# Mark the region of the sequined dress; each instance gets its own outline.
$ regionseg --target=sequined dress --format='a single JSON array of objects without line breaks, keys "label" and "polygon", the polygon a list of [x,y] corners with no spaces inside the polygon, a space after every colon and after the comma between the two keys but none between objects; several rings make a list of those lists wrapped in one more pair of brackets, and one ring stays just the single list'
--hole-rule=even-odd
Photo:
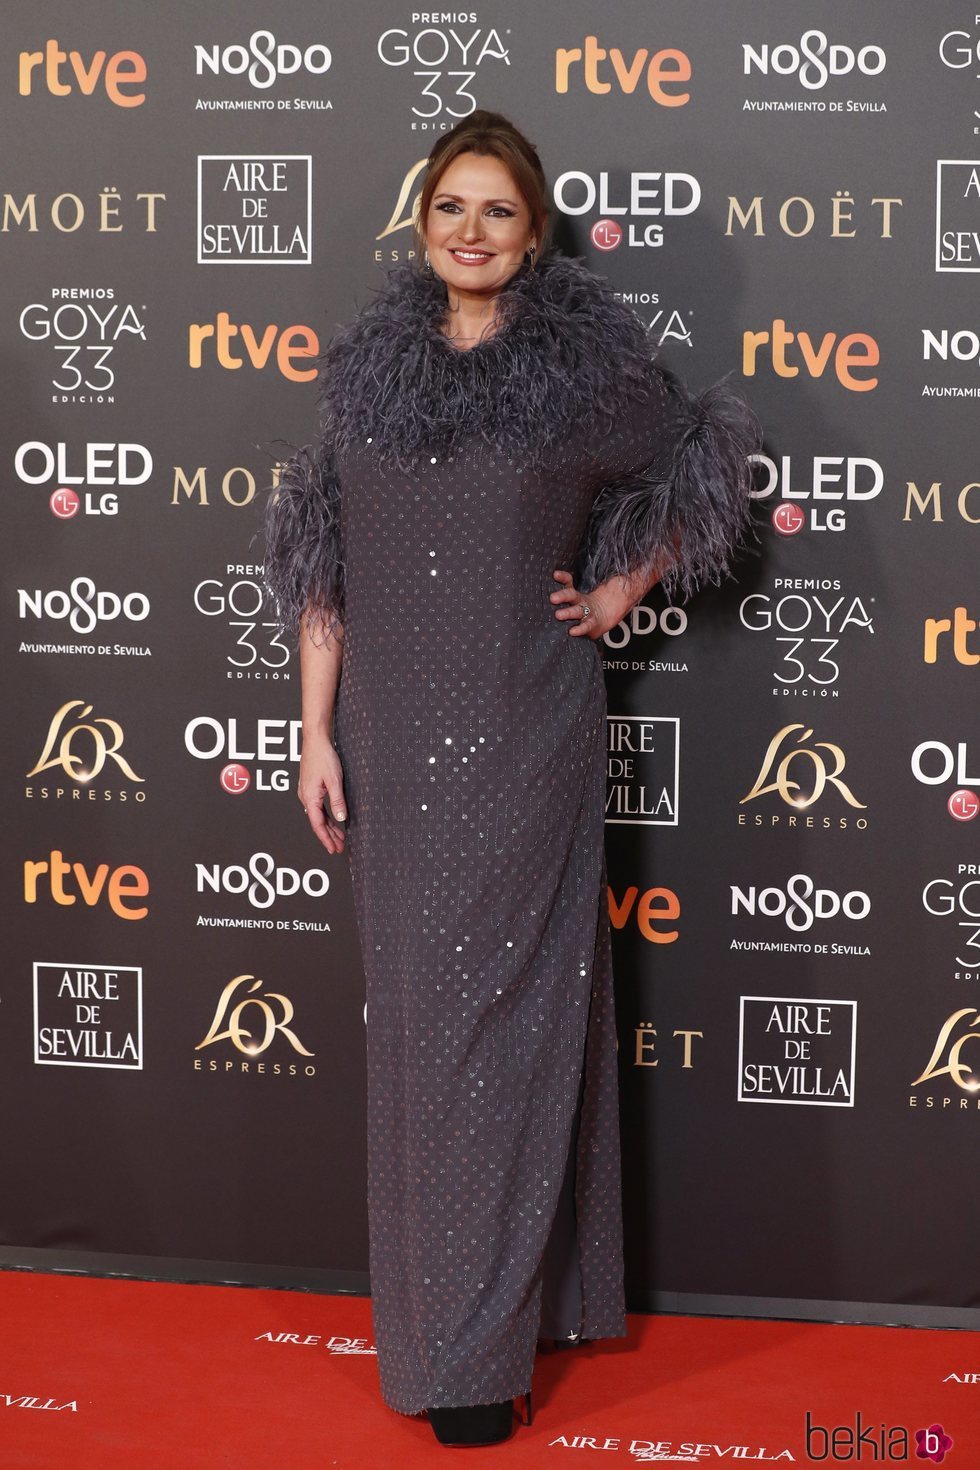
[{"label": "sequined dress", "polygon": [[[617,1040],[603,839],[607,712],[599,643],[570,636],[549,602],[555,567],[573,570],[583,591],[616,570],[634,569],[687,528],[677,586],[720,572],[748,517],[743,455],[750,446],[747,411],[693,398],[657,371],[637,320],[585,266],[558,258],[514,279],[498,333],[468,352],[457,349],[438,331],[445,287],[404,267],[323,357],[324,416],[316,445],[293,456],[268,507],[266,577],[288,627],[307,600],[344,625],[344,647],[333,734],[345,777],[349,861],[366,986],[369,1269],[381,1395],[393,1410],[495,1402],[529,1389],[538,1337],[579,1331],[591,1340],[626,1335]],[[531,382],[544,373],[554,398],[527,405]],[[690,527],[696,497],[711,524],[707,536]],[[542,413],[557,432],[541,435]]]}]

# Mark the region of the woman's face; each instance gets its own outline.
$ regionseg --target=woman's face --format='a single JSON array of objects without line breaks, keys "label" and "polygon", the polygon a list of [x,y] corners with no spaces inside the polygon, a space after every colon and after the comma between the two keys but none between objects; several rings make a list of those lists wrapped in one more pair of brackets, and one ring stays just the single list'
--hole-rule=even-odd
[{"label": "woman's face", "polygon": [[424,223],[427,249],[432,268],[448,285],[470,292],[495,294],[520,266],[531,243],[537,245],[531,225],[530,212],[506,166],[499,158],[467,152],[456,157],[442,174]]}]

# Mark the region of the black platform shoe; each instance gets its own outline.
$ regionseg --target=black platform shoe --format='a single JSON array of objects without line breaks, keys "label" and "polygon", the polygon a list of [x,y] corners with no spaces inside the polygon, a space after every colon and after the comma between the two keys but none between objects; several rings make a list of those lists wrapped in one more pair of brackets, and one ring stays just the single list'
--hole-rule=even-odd
[{"label": "black platform shoe", "polygon": [[554,1351],[576,1347],[590,1343],[592,1340],[574,1332],[559,1338],[538,1338],[538,1345],[549,1351]]},{"label": "black platform shoe", "polygon": [[[427,1413],[436,1437],[442,1444],[455,1447],[491,1445],[506,1440],[512,1432],[515,1408],[513,1398],[498,1403],[472,1406],[429,1407]],[[531,1421],[531,1390],[523,1394],[525,1414],[521,1422],[529,1425]]]}]

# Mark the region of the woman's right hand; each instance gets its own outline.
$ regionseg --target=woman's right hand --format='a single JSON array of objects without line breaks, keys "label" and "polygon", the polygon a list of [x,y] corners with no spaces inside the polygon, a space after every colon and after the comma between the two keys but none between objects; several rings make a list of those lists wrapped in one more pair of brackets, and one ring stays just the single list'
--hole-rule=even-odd
[{"label": "woman's right hand", "polygon": [[[346,818],[342,764],[332,740],[325,734],[310,735],[304,734],[301,756],[297,795],[307,814],[311,826],[320,843],[331,853],[343,852],[345,845],[345,831],[340,822]],[[323,810],[325,799],[332,815]]]}]

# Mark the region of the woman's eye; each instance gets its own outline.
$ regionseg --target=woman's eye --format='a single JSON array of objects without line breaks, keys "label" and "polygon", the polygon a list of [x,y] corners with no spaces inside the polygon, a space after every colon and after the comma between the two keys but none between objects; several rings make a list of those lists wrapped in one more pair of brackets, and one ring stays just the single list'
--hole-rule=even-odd
[{"label": "woman's eye", "polygon": [[[460,207],[452,201],[444,201],[434,207],[438,210],[444,212],[455,212]],[[493,206],[490,210],[490,214],[499,215],[508,218],[513,217],[513,211],[501,206]]]}]

